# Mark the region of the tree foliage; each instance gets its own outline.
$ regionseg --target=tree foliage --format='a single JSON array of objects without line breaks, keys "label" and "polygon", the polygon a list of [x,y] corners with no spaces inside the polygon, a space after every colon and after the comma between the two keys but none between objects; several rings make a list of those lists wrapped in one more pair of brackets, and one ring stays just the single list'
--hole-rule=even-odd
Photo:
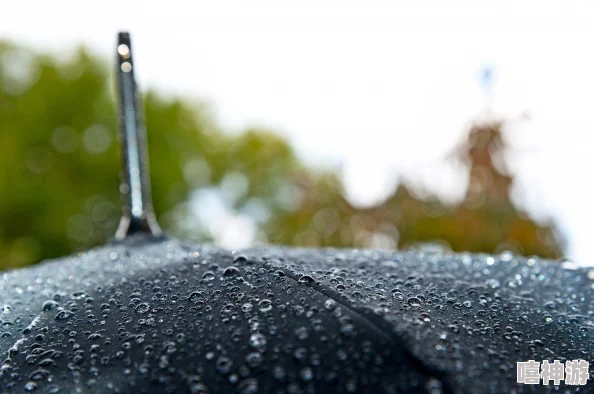
[{"label": "tree foliage", "polygon": [[[239,134],[225,134],[213,120],[206,105],[176,98],[165,98],[154,91],[144,92],[144,109],[147,126],[154,206],[160,222],[172,234],[205,241],[213,240],[208,225],[192,215],[190,200],[195,190],[214,189],[232,210],[252,217],[259,230],[258,240],[296,245],[337,246],[404,246],[437,239],[447,242],[454,250],[495,251],[504,246],[522,253],[557,257],[562,246],[551,224],[539,225],[517,210],[508,197],[512,176],[502,174],[490,160],[491,154],[501,147],[501,124],[482,125],[472,132],[466,150],[460,151],[470,168],[471,180],[467,197],[460,206],[445,206],[436,198],[417,198],[406,184],[400,185],[394,195],[375,208],[357,209],[342,195],[339,177],[333,172],[309,168],[300,162],[287,142],[272,131],[251,129]],[[0,269],[30,264],[45,258],[55,257],[103,243],[114,234],[120,212],[118,189],[119,157],[116,134],[113,78],[106,63],[81,48],[69,60],[45,55],[5,42],[0,42]],[[482,141],[488,133],[492,141]]]}]

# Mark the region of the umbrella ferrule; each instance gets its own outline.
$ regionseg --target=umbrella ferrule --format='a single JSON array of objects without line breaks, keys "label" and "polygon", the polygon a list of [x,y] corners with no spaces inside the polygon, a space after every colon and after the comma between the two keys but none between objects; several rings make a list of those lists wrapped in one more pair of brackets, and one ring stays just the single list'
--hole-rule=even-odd
[{"label": "umbrella ferrule", "polygon": [[138,99],[137,88],[134,76],[134,68],[131,43],[129,33],[122,32],[118,34],[117,57],[117,73],[119,108],[118,124],[122,158],[121,184],[120,189],[123,205],[122,216],[115,236],[116,240],[121,240],[134,233],[144,233],[157,236],[162,233],[156,220],[152,205],[146,136],[141,114],[138,108]]}]

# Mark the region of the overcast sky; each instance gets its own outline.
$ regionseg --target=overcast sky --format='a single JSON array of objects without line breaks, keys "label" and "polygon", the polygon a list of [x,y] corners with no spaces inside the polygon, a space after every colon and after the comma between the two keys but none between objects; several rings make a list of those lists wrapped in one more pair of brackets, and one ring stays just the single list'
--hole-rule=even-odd
[{"label": "overcast sky", "polygon": [[[83,43],[104,55],[112,57],[117,30],[128,30],[132,33],[139,83],[173,93],[206,100],[213,105],[218,121],[231,131],[251,126],[266,126],[279,131],[293,142],[302,156],[313,163],[342,164],[349,197],[359,204],[369,204],[386,195],[400,175],[416,179],[449,199],[460,196],[465,180],[456,169],[442,165],[442,159],[462,136],[470,122],[488,107],[497,115],[516,117],[527,111],[531,118],[515,123],[510,131],[515,153],[512,168],[518,175],[517,201],[539,217],[554,216],[571,239],[568,256],[583,264],[594,265],[591,241],[594,216],[591,174],[594,162],[594,1],[305,1],[116,1],[88,2],[57,0],[50,2],[16,1],[4,3],[0,15],[0,37],[65,54],[76,44]],[[486,67],[494,71],[490,95],[486,92],[481,76]]]}]

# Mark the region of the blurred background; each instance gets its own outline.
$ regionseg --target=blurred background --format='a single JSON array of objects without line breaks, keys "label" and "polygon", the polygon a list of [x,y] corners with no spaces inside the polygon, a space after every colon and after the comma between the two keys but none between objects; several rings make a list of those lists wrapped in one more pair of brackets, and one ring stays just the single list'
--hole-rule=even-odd
[{"label": "blurred background", "polygon": [[302,1],[285,5],[277,1],[143,1],[87,3],[70,0],[48,2],[21,1],[4,4],[0,16],[0,269],[22,266],[104,243],[113,236],[120,214],[114,73],[116,32],[127,29],[132,35],[137,77],[143,96],[148,136],[154,206],[161,224],[170,234],[191,240],[215,243],[233,249],[260,243],[367,248],[416,248],[497,253],[507,252],[573,260],[579,265],[594,265],[590,238],[593,221],[591,175],[594,162],[594,53],[594,3],[590,1],[364,1]]}]

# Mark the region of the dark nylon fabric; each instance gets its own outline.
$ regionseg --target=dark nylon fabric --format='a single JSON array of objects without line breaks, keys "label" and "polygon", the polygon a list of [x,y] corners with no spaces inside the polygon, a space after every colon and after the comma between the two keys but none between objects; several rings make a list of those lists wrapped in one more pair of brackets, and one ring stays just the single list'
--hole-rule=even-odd
[{"label": "dark nylon fabric", "polygon": [[232,252],[209,246],[192,245],[170,239],[151,240],[136,238],[120,244],[109,245],[67,258],[46,262],[34,267],[0,274],[0,351],[4,361],[0,370],[0,392],[81,393],[453,393],[594,392],[592,372],[587,386],[530,386],[516,383],[516,361],[594,359],[594,281],[590,271],[563,264],[505,254],[500,256],[389,251],[264,247]]}]

